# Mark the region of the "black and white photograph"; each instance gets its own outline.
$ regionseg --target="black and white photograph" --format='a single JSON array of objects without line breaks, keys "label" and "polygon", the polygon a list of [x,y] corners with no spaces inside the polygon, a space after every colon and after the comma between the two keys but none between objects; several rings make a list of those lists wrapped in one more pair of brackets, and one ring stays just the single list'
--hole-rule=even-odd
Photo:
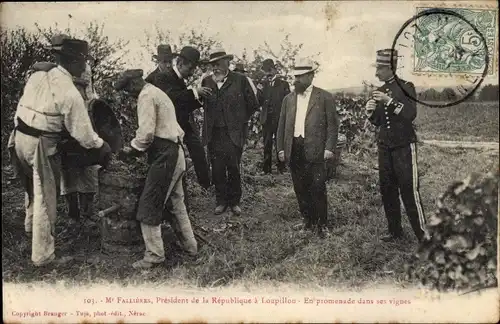
[{"label": "black and white photograph", "polygon": [[208,1],[4,2],[0,5],[2,148],[2,242],[3,322],[12,323],[351,323],[389,322],[414,323],[497,323],[500,319],[500,292],[498,288],[498,206],[499,160],[498,3],[494,1]]}]

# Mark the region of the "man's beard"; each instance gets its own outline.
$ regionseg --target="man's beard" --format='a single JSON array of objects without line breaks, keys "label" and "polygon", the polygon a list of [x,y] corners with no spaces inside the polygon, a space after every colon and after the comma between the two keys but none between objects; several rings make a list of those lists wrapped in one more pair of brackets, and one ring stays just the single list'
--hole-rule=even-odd
[{"label": "man's beard", "polygon": [[301,94],[305,92],[305,91],[309,86],[310,85],[306,85],[297,81],[293,83],[295,84],[294,85],[295,91],[296,93]]},{"label": "man's beard", "polygon": [[227,74],[227,72],[217,71],[213,71],[212,78],[213,78],[215,82],[222,82],[226,76]]}]

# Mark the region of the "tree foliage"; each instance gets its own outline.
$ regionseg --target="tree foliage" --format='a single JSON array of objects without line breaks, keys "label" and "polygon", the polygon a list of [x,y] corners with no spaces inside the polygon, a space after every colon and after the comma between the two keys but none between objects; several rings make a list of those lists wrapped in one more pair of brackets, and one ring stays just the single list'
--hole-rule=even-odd
[{"label": "tree foliage", "polygon": [[472,174],[462,181],[451,184],[443,195],[439,197],[437,204],[439,210],[429,219],[428,226],[429,236],[425,238],[413,260],[408,266],[407,270],[410,277],[418,279],[422,284],[443,291],[454,289],[463,290],[497,285],[496,271],[497,267],[497,232],[498,210],[498,182],[500,178],[498,172],[479,175],[481,174]]},{"label": "tree foliage", "polygon": [[[45,46],[49,45],[50,39],[54,34],[64,33],[70,36],[82,38],[89,42],[89,51],[95,60],[90,62],[93,76],[93,84],[96,91],[101,97],[114,101],[115,95],[111,87],[110,79],[124,67],[123,57],[126,53],[127,42],[121,39],[111,41],[104,33],[104,25],[91,22],[82,30],[61,29],[57,24],[49,28],[42,28],[35,24],[37,31],[30,31],[25,28],[7,29],[1,31],[0,38],[2,53],[2,74],[1,78],[2,94],[2,146],[5,147],[9,135],[13,127],[13,117],[24,86],[31,72],[31,68],[34,63],[42,61],[52,61],[52,56]],[[113,107],[118,113],[124,100],[120,98]]]}]

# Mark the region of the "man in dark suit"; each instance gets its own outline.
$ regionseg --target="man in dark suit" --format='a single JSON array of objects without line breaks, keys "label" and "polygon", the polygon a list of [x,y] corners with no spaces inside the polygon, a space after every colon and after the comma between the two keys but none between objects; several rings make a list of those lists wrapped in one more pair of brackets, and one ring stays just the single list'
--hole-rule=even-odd
[{"label": "man in dark suit", "polygon": [[[263,174],[267,174],[271,173],[272,165],[272,159],[273,139],[276,135],[281,107],[283,100],[290,92],[289,83],[278,78],[276,67],[272,59],[267,59],[263,61],[261,69],[265,74],[267,80],[264,84],[262,92],[262,108],[260,116],[260,121],[262,126],[264,146]],[[285,164],[278,159],[278,151],[276,150],[277,169],[279,173],[283,173],[285,170]]]},{"label": "man in dark suit", "polygon": [[228,54],[222,49],[216,49],[209,57],[208,62],[212,67],[212,75],[203,78],[202,85],[212,89],[212,95],[204,99],[205,122],[203,126],[204,144],[207,144],[212,162],[212,172],[216,193],[216,202],[215,215],[222,214],[229,205],[234,214],[239,215],[241,212],[240,203],[242,192],[241,185],[240,164],[243,148],[246,141],[248,122],[251,116],[258,108],[257,99],[247,78],[243,75],[229,70],[229,64],[234,56]]},{"label": "man in dark suit", "polygon": [[157,54],[152,56],[153,60],[157,63],[157,67],[147,78],[154,78],[156,75],[167,72],[172,66],[172,61],[174,56],[170,45],[166,44],[161,44],[157,46]]},{"label": "man in dark suit", "polygon": [[282,105],[277,134],[277,142],[278,154],[280,161],[289,163],[295,192],[304,223],[303,231],[316,230],[317,234],[323,238],[329,236],[327,225],[327,201],[325,160],[332,159],[336,148],[339,126],[339,122],[332,94],[322,89],[312,86],[312,81],[314,77],[314,71],[318,68],[313,61],[305,60],[295,66],[293,72],[295,79],[295,90],[284,98]]},{"label": "man in dark suit", "polygon": [[151,73],[145,80],[164,91],[170,98],[173,102],[175,106],[177,121],[185,133],[184,140],[194,165],[199,184],[205,189],[210,186],[209,166],[208,165],[205,152],[200,140],[199,136],[190,123],[190,114],[195,110],[201,108],[201,98],[210,95],[211,89],[204,87],[189,89],[184,80],[193,75],[195,69],[199,63],[200,55],[199,51],[192,47],[188,46],[181,49],[180,54],[169,54],[175,56],[170,67],[165,70],[158,69]]},{"label": "man in dark suit", "polygon": [[383,86],[374,91],[372,97],[366,104],[366,113],[371,123],[380,127],[377,139],[378,143],[380,188],[385,212],[388,223],[388,234],[382,237],[382,240],[387,242],[396,240],[402,236],[400,201],[399,197],[400,193],[404,206],[412,227],[418,240],[422,240],[426,232],[426,221],[422,205],[420,201],[416,143],[417,139],[413,124],[417,114],[416,103],[407,96],[403,89],[415,99],[415,89],[413,83],[398,79],[392,71],[397,67],[397,51],[391,49],[377,50],[376,65],[376,75],[379,80],[384,82]]}]

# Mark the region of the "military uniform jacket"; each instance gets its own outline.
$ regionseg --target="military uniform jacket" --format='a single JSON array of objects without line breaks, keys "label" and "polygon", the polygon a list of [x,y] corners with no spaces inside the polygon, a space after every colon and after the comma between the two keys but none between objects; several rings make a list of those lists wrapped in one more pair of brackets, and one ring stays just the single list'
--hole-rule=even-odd
[{"label": "military uniform jacket", "polygon": [[369,120],[373,124],[380,127],[377,140],[379,144],[391,148],[401,147],[417,141],[416,133],[414,129],[413,122],[416,117],[416,102],[408,97],[401,88],[402,86],[408,94],[415,98],[415,89],[413,83],[398,79],[398,82],[394,79],[387,82],[376,90],[386,93],[391,98],[388,103],[383,103],[379,102]]}]

